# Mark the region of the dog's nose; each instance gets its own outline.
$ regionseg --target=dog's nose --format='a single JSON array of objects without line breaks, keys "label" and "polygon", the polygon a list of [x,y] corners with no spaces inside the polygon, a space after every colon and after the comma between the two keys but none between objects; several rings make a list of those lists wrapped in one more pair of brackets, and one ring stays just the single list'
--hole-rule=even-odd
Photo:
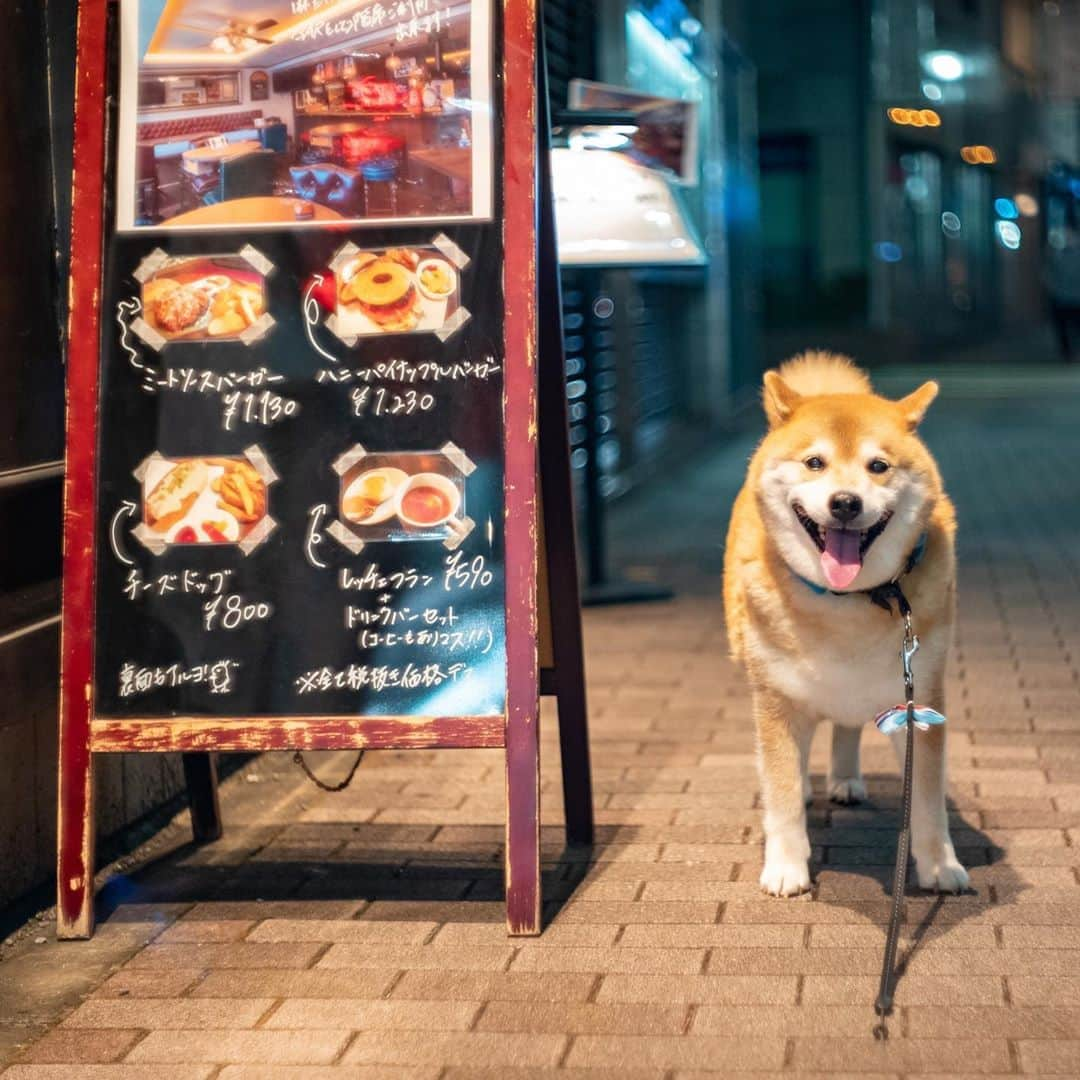
[{"label": "dog's nose", "polygon": [[829,508],[834,517],[843,524],[849,523],[861,514],[863,506],[860,496],[854,493],[841,491],[834,493],[829,502]]}]

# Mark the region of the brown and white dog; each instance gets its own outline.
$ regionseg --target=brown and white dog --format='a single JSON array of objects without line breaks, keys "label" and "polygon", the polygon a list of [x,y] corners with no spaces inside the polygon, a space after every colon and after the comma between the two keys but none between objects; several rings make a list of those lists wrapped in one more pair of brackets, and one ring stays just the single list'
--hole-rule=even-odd
[{"label": "brown and white dog", "polygon": [[[902,698],[901,619],[870,602],[864,592],[902,575],[916,551],[922,555],[902,580],[921,646],[915,661],[917,703],[944,712],[944,677],[955,607],[955,516],[935,463],[915,431],[939,388],[930,381],[897,402],[874,395],[868,378],[844,356],[807,352],[764,376],[764,405],[770,429],[756,451],[733,509],[725,553],[724,598],[731,653],[744,664],[751,684],[764,808],[765,858],[760,884],[771,895],[791,896],[811,887],[805,805],[809,802],[808,751],[816,723],[832,721],[832,758],[827,789],[832,800],[846,804],[866,797],[859,762],[861,726]],[[913,771],[912,849],[920,887],[949,891],[964,890],[969,878],[956,856],[947,825],[944,727],[916,732]],[[902,762],[904,731],[892,737]]]}]

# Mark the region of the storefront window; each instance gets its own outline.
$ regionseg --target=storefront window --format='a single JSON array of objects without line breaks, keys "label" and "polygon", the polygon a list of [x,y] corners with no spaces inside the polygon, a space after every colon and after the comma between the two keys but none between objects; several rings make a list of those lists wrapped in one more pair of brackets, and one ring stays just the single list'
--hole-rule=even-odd
[{"label": "storefront window", "polygon": [[[57,610],[60,563],[60,488],[63,448],[63,368],[60,335],[63,295],[60,284],[53,178],[49,79],[27,75],[50,68],[45,5],[30,5],[0,36],[0,96],[17,120],[0,146],[0,211],[4,220],[4,258],[0,263],[0,519],[5,523],[5,541],[0,547],[0,636],[6,636]],[[54,42],[58,62],[62,62],[64,41],[59,37]]]}]

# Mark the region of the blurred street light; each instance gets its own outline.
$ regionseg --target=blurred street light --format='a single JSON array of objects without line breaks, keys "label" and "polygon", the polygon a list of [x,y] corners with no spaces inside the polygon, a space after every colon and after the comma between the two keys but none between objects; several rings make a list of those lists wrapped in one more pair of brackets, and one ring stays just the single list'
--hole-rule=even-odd
[{"label": "blurred street light", "polygon": [[1037,215],[1039,210],[1038,200],[1028,193],[1017,193],[1014,198],[1013,201],[1017,209],[1022,216],[1029,217],[1033,217]]},{"label": "blurred street light", "polygon": [[874,253],[876,257],[882,261],[889,263],[895,263],[901,261],[902,257],[902,250],[900,246],[894,242],[888,241],[874,243]]},{"label": "blurred street light", "polygon": [[965,70],[964,60],[958,53],[945,50],[939,50],[926,53],[923,57],[923,64],[928,73],[941,80],[947,82],[955,81],[963,77]]},{"label": "blurred street light", "polygon": [[911,109],[899,107],[894,107],[887,110],[887,116],[892,123],[903,126],[928,127],[939,127],[941,123],[941,116],[933,109]]},{"label": "blurred street light", "polygon": [[982,144],[962,147],[960,153],[964,162],[974,165],[983,165],[992,164],[997,161],[997,156],[993,148]]},{"label": "blurred street light", "polygon": [[1020,228],[1013,221],[999,220],[995,223],[995,231],[998,239],[1002,246],[1009,250],[1016,250],[1020,248],[1022,235]]},{"label": "blurred street light", "polygon": [[941,221],[943,232],[948,236],[956,237],[961,231],[961,221],[956,213],[949,211],[945,211],[941,217]]}]

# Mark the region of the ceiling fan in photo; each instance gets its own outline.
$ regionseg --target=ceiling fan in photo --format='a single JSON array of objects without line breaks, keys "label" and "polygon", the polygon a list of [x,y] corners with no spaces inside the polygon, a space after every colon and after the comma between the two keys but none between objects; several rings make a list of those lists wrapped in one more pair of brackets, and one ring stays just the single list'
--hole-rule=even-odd
[{"label": "ceiling fan in photo", "polygon": [[265,32],[278,25],[278,19],[266,18],[250,22],[206,10],[197,14],[196,18],[206,17],[215,21],[216,25],[200,25],[194,22],[176,23],[177,28],[207,35],[209,39],[208,46],[215,51],[226,54],[234,54],[248,51],[257,45],[275,45],[274,39],[265,36]]}]

